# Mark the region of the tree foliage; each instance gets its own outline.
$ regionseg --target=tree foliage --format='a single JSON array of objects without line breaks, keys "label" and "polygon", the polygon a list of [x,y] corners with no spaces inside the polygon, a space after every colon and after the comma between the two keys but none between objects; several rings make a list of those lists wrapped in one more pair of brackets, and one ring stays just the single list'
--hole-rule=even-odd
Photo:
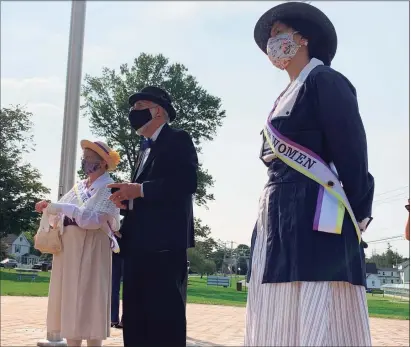
[{"label": "tree foliage", "polygon": [[211,232],[209,226],[203,225],[201,219],[195,218],[194,222],[195,238],[195,251],[190,251],[189,256],[191,253],[192,260],[189,259],[192,270],[201,274],[205,272],[210,274],[216,272],[216,265],[212,259],[212,255],[217,245],[216,241],[210,236]]},{"label": "tree foliage", "polygon": [[247,245],[243,244],[239,244],[236,249],[235,251],[237,259],[237,268],[236,270],[239,275],[246,275],[248,271],[248,266],[249,262],[248,261],[250,257],[250,247]]},{"label": "tree foliage", "polygon": [[30,249],[29,253],[32,254],[39,256],[43,255],[42,254],[41,252],[34,248],[34,230],[30,231],[27,231],[23,233],[30,244]]},{"label": "tree foliage", "polygon": [[[82,90],[82,95],[85,101],[82,107],[85,115],[89,118],[92,132],[101,138],[106,139],[109,145],[119,152],[122,159],[117,171],[117,179],[129,179],[135,167],[140,141],[134,130],[130,127],[128,117],[129,110],[128,97],[132,94],[149,85],[158,86],[168,91],[172,98],[174,106],[177,112],[177,118],[171,125],[185,130],[191,135],[198,152],[201,153],[201,145],[203,141],[213,139],[225,116],[225,111],[221,109],[221,102],[220,98],[208,94],[206,90],[200,86],[196,79],[187,72],[187,68],[179,63],[170,64],[167,58],[162,55],[151,55],[142,53],[134,60],[133,65],[122,64],[118,73],[113,69],[103,68],[101,76],[97,77],[86,75]],[[207,200],[214,200],[213,194],[207,192],[207,189],[213,185],[213,178],[201,164],[198,173],[198,188],[196,194],[196,201],[198,205],[206,205]]]},{"label": "tree foliage", "polygon": [[194,272],[200,274],[201,278],[202,278],[204,274],[209,275],[210,275],[216,272],[216,267],[215,263],[211,260],[207,259],[201,254],[197,248],[192,248],[187,251],[188,259],[190,262],[190,269]]},{"label": "tree foliage", "polygon": [[0,260],[2,260],[6,258],[7,258],[8,245],[3,241],[5,240],[0,240]]},{"label": "tree foliage", "polygon": [[23,155],[34,151],[33,138],[31,132],[32,124],[31,120],[32,114],[20,106],[6,108],[1,108],[0,115],[0,232],[2,237],[8,234],[18,234],[24,231],[32,231],[36,230],[39,219],[39,214],[35,212],[34,207],[35,203],[49,193],[49,189],[44,186],[40,180],[41,176],[38,170],[24,161]]},{"label": "tree foliage", "polygon": [[369,258],[365,259],[367,263],[374,263],[380,268],[391,268],[409,259],[409,258],[402,257],[398,252],[392,250],[392,246],[388,243],[387,250],[381,254],[374,254]]}]

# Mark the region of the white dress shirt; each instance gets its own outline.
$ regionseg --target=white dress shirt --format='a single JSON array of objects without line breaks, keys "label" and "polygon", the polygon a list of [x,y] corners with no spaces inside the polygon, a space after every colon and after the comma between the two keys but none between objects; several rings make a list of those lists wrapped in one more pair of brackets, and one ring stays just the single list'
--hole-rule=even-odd
[{"label": "white dress shirt", "polygon": [[[151,150],[151,148],[146,148],[142,155],[143,156],[139,166],[138,171],[136,177],[138,177],[141,173],[143,169],[144,165],[147,160]],[[150,138],[154,143],[157,139],[159,135],[165,124],[163,124],[156,130]],[[132,210],[133,208],[133,199],[129,200],[129,209]],[[141,197],[144,197],[143,184],[141,186]]]}]

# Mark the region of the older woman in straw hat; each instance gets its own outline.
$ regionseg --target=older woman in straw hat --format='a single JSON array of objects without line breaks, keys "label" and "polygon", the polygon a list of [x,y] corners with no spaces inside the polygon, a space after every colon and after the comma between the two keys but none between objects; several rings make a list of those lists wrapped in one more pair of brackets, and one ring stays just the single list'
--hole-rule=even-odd
[{"label": "older woman in straw hat", "polygon": [[333,24],[318,8],[302,2],[287,2],[270,9],[257,22],[254,33],[256,43],[275,67],[288,73],[290,81],[283,93],[278,97],[269,113],[263,128],[263,138],[260,157],[268,169],[269,179],[261,195],[258,219],[252,237],[249,289],[247,308],[245,346],[370,346],[371,342],[365,288],[365,257],[361,235],[371,220],[371,210],[375,181],[368,171],[366,136],[359,112],[355,88],[344,76],[330,67],[337,48],[337,37]]},{"label": "older woman in straw hat", "polygon": [[119,163],[119,155],[102,142],[93,142],[84,140],[80,142],[83,150],[82,168],[87,178],[76,185],[56,203],[50,203],[43,201],[36,204],[36,211],[41,212],[46,212],[50,215],[51,223],[59,222],[62,232],[62,251],[53,257],[53,268],[50,282],[47,321],[48,331],[61,337],[66,338],[69,346],[80,346],[82,341],[86,339],[89,346],[100,346],[103,340],[110,336],[111,260],[111,251],[118,252],[119,248],[113,233],[119,231],[119,209],[108,199],[111,193],[107,185],[113,182],[107,171],[113,171]]}]

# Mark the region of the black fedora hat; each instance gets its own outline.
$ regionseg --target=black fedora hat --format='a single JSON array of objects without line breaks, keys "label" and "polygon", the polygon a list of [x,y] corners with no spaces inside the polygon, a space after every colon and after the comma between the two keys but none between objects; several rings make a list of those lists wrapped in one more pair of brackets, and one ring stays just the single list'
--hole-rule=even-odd
[{"label": "black fedora hat", "polygon": [[285,20],[294,20],[305,21],[309,24],[312,24],[318,31],[318,35],[324,38],[324,43],[327,47],[328,53],[331,61],[334,57],[337,49],[337,35],[334,27],[332,23],[324,13],[317,8],[305,2],[287,2],[272,8],[262,15],[255,26],[254,33],[254,38],[257,44],[262,51],[267,55],[267,43],[270,37],[272,27],[275,22]]},{"label": "black fedora hat", "polygon": [[149,86],[144,88],[139,92],[134,94],[129,97],[129,105],[132,106],[138,101],[144,100],[146,101],[150,101],[162,107],[167,111],[170,121],[173,121],[176,117],[176,111],[172,105],[172,101],[168,93],[164,90],[158,87],[153,86]]}]

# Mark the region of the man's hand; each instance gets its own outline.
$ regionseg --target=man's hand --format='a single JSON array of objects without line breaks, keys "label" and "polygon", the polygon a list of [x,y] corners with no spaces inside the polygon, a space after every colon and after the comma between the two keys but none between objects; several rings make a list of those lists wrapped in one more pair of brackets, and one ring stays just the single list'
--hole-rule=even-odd
[{"label": "man's hand", "polygon": [[135,199],[141,197],[141,184],[135,183],[114,183],[107,186],[109,188],[115,188],[119,189],[110,196],[110,200],[120,209],[126,209],[126,206],[121,201]]}]

